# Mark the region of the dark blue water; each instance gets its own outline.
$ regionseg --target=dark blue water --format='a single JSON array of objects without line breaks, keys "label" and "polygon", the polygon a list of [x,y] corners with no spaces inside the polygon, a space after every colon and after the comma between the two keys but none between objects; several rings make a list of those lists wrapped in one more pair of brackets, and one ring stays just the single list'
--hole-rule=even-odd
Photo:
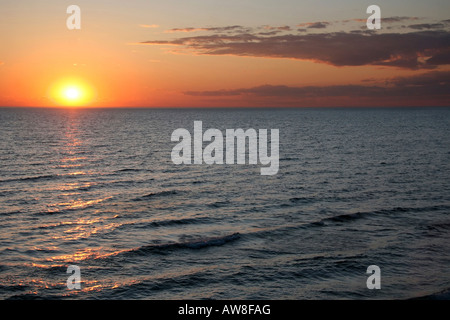
[{"label": "dark blue water", "polygon": [[[131,109],[24,109],[2,108],[0,115],[0,298],[147,299],[401,299],[436,295],[450,288],[450,108],[354,109],[233,109],[227,110],[187,109],[183,110]],[[276,176],[261,176],[260,165],[174,165],[171,160],[171,133],[178,128],[185,128],[192,132],[195,120],[203,121],[203,129],[280,129],[280,170]],[[68,265],[81,267],[82,289],[71,291],[66,287]],[[381,290],[368,290],[366,268],[374,264],[381,268]]]}]

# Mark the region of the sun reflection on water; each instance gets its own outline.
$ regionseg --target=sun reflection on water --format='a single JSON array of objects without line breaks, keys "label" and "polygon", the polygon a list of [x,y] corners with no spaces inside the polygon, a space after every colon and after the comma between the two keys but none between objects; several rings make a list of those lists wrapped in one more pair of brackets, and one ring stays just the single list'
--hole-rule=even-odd
[{"label": "sun reflection on water", "polygon": [[70,201],[57,203],[48,205],[49,208],[55,207],[65,209],[79,209],[89,207],[102,202],[108,200],[112,198],[111,196],[99,199],[88,200],[76,199],[71,199]]}]

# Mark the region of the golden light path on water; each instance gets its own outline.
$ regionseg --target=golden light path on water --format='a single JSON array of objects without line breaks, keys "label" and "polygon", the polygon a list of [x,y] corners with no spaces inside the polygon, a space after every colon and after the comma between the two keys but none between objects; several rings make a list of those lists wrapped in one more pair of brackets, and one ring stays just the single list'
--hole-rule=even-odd
[{"label": "golden light path on water", "polygon": [[[47,251],[60,253],[62,244],[85,239],[89,239],[96,234],[103,233],[121,226],[121,224],[116,222],[119,214],[113,213],[105,215],[99,210],[93,207],[113,198],[112,196],[101,194],[94,198],[87,199],[80,190],[87,190],[91,187],[96,185],[95,176],[99,174],[98,170],[85,169],[86,165],[90,159],[83,155],[88,147],[83,137],[83,132],[79,130],[79,119],[74,109],[74,113],[69,115],[65,124],[65,130],[63,138],[63,143],[58,151],[61,155],[59,162],[52,167],[60,171],[57,175],[63,183],[52,184],[45,188],[47,192],[57,193],[61,201],[47,204],[47,212],[56,218],[41,224],[40,229],[54,229],[45,246],[35,246],[35,250],[39,252]],[[71,264],[80,263],[89,259],[101,259],[118,254],[122,251],[106,250],[101,246],[90,246],[80,245],[80,247],[64,247],[65,253],[53,255],[44,259],[35,259],[36,262],[31,263],[32,267],[43,269],[64,268]],[[68,104],[74,105],[86,98],[86,93],[83,89],[71,88],[65,89],[61,84],[56,91],[60,98]],[[100,291],[106,288],[116,288],[119,284],[101,282],[97,280],[83,279],[81,292]],[[62,280],[60,283],[49,282],[44,279],[34,279],[32,285],[38,289],[66,286],[66,282]],[[76,212],[84,209],[92,209],[83,216]],[[62,219],[57,219],[60,214]],[[49,242],[55,244],[49,246]],[[66,295],[71,296],[72,292]]]},{"label": "golden light path on water", "polygon": [[[58,150],[60,154],[59,161],[51,166],[58,172],[56,183],[48,184],[44,191],[57,194],[55,198],[61,200],[52,202],[46,204],[46,212],[53,218],[43,220],[38,227],[43,230],[53,230],[49,234],[45,245],[34,246],[37,252],[55,252],[53,254],[34,259],[30,266],[44,270],[65,270],[69,265],[76,264],[90,263],[129,252],[133,252],[136,248],[131,246],[120,250],[111,246],[106,247],[88,243],[97,235],[102,235],[128,225],[133,225],[135,221],[125,221],[118,219],[125,213],[109,209],[106,214],[101,208],[102,204],[114,199],[114,194],[106,194],[101,191],[89,193],[83,192],[116,180],[99,181],[99,177],[106,175],[107,168],[99,168],[88,165],[95,160],[95,155],[91,157],[85,155],[91,151],[93,141],[85,138],[84,132],[80,129],[82,121],[79,117],[78,110],[74,109],[69,111],[64,128],[63,143]],[[128,280],[92,279],[82,277],[82,290],[69,292],[65,296],[72,296],[87,292],[100,292],[107,289],[114,289],[139,283],[148,279],[147,278]],[[39,289],[57,288],[66,286],[67,277],[62,277],[59,283],[46,281],[45,278],[34,280],[33,286]],[[155,223],[156,218],[142,219],[141,223]],[[160,207],[171,206],[164,202],[160,202]],[[164,218],[171,219],[171,215],[167,214]],[[72,242],[78,245],[65,245]]]}]

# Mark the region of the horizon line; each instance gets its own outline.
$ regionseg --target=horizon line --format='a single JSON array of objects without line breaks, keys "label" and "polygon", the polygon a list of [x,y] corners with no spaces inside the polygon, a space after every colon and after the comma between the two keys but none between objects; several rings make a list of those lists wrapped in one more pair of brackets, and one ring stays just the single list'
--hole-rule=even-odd
[{"label": "horizon line", "polygon": [[11,109],[15,108],[22,109],[63,109],[67,110],[88,109],[336,109],[340,108],[357,109],[380,108],[450,108],[450,105],[435,105],[423,106],[405,105],[403,106],[96,106],[92,107],[88,106],[17,106],[0,106],[1,109]]}]

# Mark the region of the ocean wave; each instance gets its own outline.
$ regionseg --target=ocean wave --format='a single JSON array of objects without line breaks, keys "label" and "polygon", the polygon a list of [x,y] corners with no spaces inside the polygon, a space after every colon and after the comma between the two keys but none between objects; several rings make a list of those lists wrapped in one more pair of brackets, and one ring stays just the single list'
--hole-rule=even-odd
[{"label": "ocean wave", "polygon": [[316,222],[313,222],[314,225],[321,225],[327,222],[346,222],[356,220],[364,217],[371,214],[373,214],[376,212],[355,212],[357,213],[345,214],[339,215],[326,218]]},{"label": "ocean wave", "polygon": [[292,203],[300,203],[305,204],[312,203],[318,200],[316,199],[318,198],[310,197],[293,197],[295,198],[291,198],[288,200]]},{"label": "ocean wave", "polygon": [[194,287],[200,284],[207,285],[220,282],[227,280],[222,277],[218,276],[214,266],[206,268],[199,268],[183,270],[183,271],[175,273],[163,273],[155,277],[146,278],[119,283],[116,283],[105,290],[102,290],[101,295],[101,299],[139,299],[143,296],[150,296],[156,292],[165,291],[172,289],[170,288]]},{"label": "ocean wave", "polygon": [[142,246],[138,248],[126,252],[127,254],[140,255],[145,255],[149,253],[156,252],[165,252],[174,250],[179,249],[199,249],[216,246],[221,246],[226,244],[237,240],[241,237],[240,233],[235,233],[220,237],[205,238],[186,242],[179,242],[163,244],[159,244]]},{"label": "ocean wave", "polygon": [[336,222],[341,223],[348,222],[374,215],[389,215],[399,213],[414,212],[418,213],[419,212],[425,212],[442,210],[446,210],[450,209],[450,206],[446,205],[435,205],[437,206],[423,207],[410,208],[402,207],[397,207],[390,209],[385,209],[372,211],[358,212],[347,214],[343,214],[325,218],[318,221],[311,223],[314,225],[323,225],[328,222]]},{"label": "ocean wave", "polygon": [[437,222],[439,223],[434,223],[424,226],[425,229],[431,231],[446,231],[450,230],[450,222]]},{"label": "ocean wave", "polygon": [[17,182],[30,182],[44,180],[49,180],[54,179],[58,177],[58,175],[41,175],[39,176],[33,176],[29,177],[15,178],[0,180],[0,183]]},{"label": "ocean wave", "polygon": [[127,168],[123,168],[125,169],[121,169],[114,172],[139,172],[143,170],[141,169]]},{"label": "ocean wave", "polygon": [[[36,293],[26,293],[22,294],[12,295],[5,300],[44,300],[42,299],[49,300],[54,300],[61,299],[61,297],[57,295],[44,295]],[[23,288],[19,289],[22,290],[26,290]]]},{"label": "ocean wave", "polygon": [[115,229],[132,228],[137,228],[141,229],[154,228],[165,227],[176,226],[196,224],[204,224],[214,222],[218,219],[207,217],[198,217],[196,218],[170,219],[166,220],[161,220],[146,222],[132,222],[124,223]]},{"label": "ocean wave", "polygon": [[148,200],[153,198],[162,197],[179,194],[179,191],[173,190],[164,190],[166,191],[162,191],[146,194],[148,195],[141,196],[134,199],[132,200],[137,201],[143,201]]},{"label": "ocean wave", "polygon": [[182,225],[197,224],[208,223],[216,220],[209,217],[201,217],[197,218],[194,218],[176,219],[153,221],[142,226],[143,228],[150,227],[159,227],[177,225]]},{"label": "ocean wave", "polygon": [[448,288],[446,289],[441,291],[428,295],[417,297],[412,298],[409,300],[450,300],[450,288]]},{"label": "ocean wave", "polygon": [[[26,284],[9,284],[11,285],[4,284],[0,284],[0,292],[6,292],[10,294],[13,293],[23,291],[28,291],[32,289],[33,288]],[[17,296],[22,296],[25,294],[14,294],[8,298],[10,299]],[[24,299],[28,298],[29,297],[24,297]]]},{"label": "ocean wave", "polygon": [[15,214],[19,214],[23,213],[19,210],[15,210],[15,211],[4,212],[0,212],[0,216],[10,216]]},{"label": "ocean wave", "polygon": [[229,205],[229,201],[216,201],[218,202],[211,203],[207,205],[208,207],[213,208],[219,208],[224,207],[228,205]]},{"label": "ocean wave", "polygon": [[[315,221],[303,222],[292,224],[286,224],[259,229],[247,232],[245,235],[249,237],[253,237],[265,239],[267,236],[282,235],[291,231],[303,229],[317,228],[329,226],[335,224],[350,223],[362,219],[378,215],[389,215],[401,213],[420,212],[443,210],[450,209],[450,206],[444,205],[438,206],[424,207],[412,208],[398,207],[390,209],[386,209],[351,213],[345,214],[339,214],[323,218]],[[434,227],[447,228],[447,224],[438,225]]]},{"label": "ocean wave", "polygon": [[5,197],[9,195],[12,195],[18,192],[14,190],[3,190],[5,191],[0,191],[0,197]]},{"label": "ocean wave", "polygon": [[282,157],[281,159],[280,157],[280,162],[283,161],[292,161],[299,160],[299,158],[291,157]]}]

